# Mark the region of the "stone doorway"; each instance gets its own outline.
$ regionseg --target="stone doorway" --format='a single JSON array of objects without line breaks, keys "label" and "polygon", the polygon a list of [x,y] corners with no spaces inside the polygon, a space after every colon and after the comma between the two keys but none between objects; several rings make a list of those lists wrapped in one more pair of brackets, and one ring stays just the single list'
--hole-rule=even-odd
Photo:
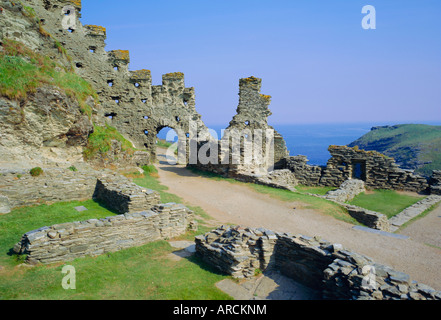
[{"label": "stone doorway", "polygon": [[352,178],[364,181],[366,181],[366,161],[362,160],[356,160],[352,162]]}]

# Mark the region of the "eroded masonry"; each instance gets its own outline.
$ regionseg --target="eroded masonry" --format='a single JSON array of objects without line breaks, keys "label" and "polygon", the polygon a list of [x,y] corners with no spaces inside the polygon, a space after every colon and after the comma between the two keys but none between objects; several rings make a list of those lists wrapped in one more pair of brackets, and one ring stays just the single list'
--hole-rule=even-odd
[{"label": "eroded masonry", "polygon": [[[95,256],[178,236],[198,227],[193,212],[180,204],[161,204],[160,193],[136,185],[128,179],[107,169],[95,170],[83,161],[81,151],[95,127],[109,124],[116,129],[139,150],[126,159],[123,155],[119,164],[137,167],[154,162],[156,158],[156,139],[158,131],[167,127],[178,131],[180,151],[185,150],[184,164],[239,180],[295,191],[297,185],[339,187],[324,198],[345,205],[352,217],[372,228],[388,231],[400,225],[403,221],[388,221],[384,215],[343,204],[367,189],[391,189],[433,194],[418,207],[426,208],[441,199],[441,172],[435,171],[430,179],[399,168],[395,161],[379,153],[340,146],[330,146],[331,159],[325,167],[309,165],[306,156],[291,156],[281,135],[268,124],[271,97],[261,93],[262,80],[253,76],[239,80],[239,103],[236,114],[227,128],[230,134],[217,141],[212,138],[196,109],[195,88],[186,88],[183,74],[179,72],[164,74],[161,85],[153,85],[150,70],[129,71],[130,56],[127,50],[105,51],[106,28],[99,26],[81,24],[81,1],[57,0],[26,0],[15,2],[1,0],[0,44],[7,39],[19,41],[34,51],[63,63],[89,82],[97,93],[98,101],[91,96],[87,101],[93,111],[90,118],[80,112],[79,102],[51,86],[40,86],[24,103],[0,96],[0,120],[2,127],[0,146],[0,162],[8,164],[10,157],[28,162],[35,153],[44,153],[47,148],[51,157],[65,158],[67,148],[71,147],[73,156],[80,164],[77,170],[47,167],[41,177],[31,176],[27,167],[13,168],[0,168],[0,214],[7,214],[17,207],[64,201],[94,199],[106,205],[116,216],[44,227],[25,233],[13,249],[18,254],[28,254],[27,262],[32,264],[61,262],[87,256]],[[196,239],[198,255],[224,272],[240,278],[251,276],[258,270],[276,269],[321,291],[324,299],[441,299],[440,293],[424,285],[411,282],[408,276],[377,264],[368,258],[321,240],[261,230],[222,227]],[[364,270],[369,264],[381,272],[375,282],[367,289],[362,286],[366,275]],[[67,29],[61,22],[73,12],[74,18]],[[190,153],[191,146],[196,146],[196,155],[203,154],[204,161]],[[113,140],[111,150],[121,150],[121,144]]]}]

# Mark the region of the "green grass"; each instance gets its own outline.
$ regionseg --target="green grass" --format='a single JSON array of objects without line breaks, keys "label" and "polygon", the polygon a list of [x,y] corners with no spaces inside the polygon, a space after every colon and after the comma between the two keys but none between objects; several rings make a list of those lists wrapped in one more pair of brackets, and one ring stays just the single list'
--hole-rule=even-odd
[{"label": "green grass", "polygon": [[135,150],[131,142],[126,139],[118,132],[116,128],[111,127],[111,126],[107,124],[103,127],[94,125],[94,132],[89,135],[88,141],[87,145],[83,152],[85,160],[90,160],[99,155],[105,157],[110,150],[112,144],[112,140],[116,140],[121,142],[121,147],[122,151],[132,155]]},{"label": "green grass", "polygon": [[0,299],[65,300],[228,300],[232,298],[216,288],[214,284],[228,277],[218,273],[197,258],[193,257],[176,262],[166,258],[174,250],[166,241],[159,241],[141,247],[133,248],[93,258],[86,258],[78,259],[67,264],[75,267],[76,275],[76,290],[64,290],[61,285],[64,275],[61,271],[64,265],[41,266],[29,269],[9,269],[0,273]]},{"label": "green grass", "polygon": [[354,198],[350,203],[350,204],[354,205],[370,210],[381,213],[386,215],[389,219],[401,212],[405,209],[419,201],[425,197],[421,196],[412,196],[398,193],[397,191],[391,190],[376,190],[372,193],[363,193]]},{"label": "green grass", "polygon": [[[232,298],[215,287],[216,283],[228,277],[219,273],[195,256],[179,261],[168,259],[167,255],[175,250],[165,241],[159,241],[142,246],[94,257],[86,257],[64,264],[44,265],[30,268],[17,266],[23,263],[24,258],[9,254],[10,250],[20,239],[24,233],[46,226],[61,223],[108,217],[115,214],[91,200],[83,202],[73,202],[16,209],[8,215],[0,216],[0,277],[0,300],[104,300],[231,300]],[[64,275],[61,271],[64,265],[74,266],[76,271],[76,290],[64,290],[61,285]],[[176,239],[194,240],[194,236],[210,231],[207,227],[201,226],[198,232],[190,232]],[[81,204],[90,210],[79,213],[73,209]]]},{"label": "green grass", "polygon": [[336,190],[336,188],[334,187],[320,187],[306,186],[298,185],[300,186],[296,186],[296,190],[301,193],[305,194],[307,193],[319,195],[325,195],[330,191]]},{"label": "green grass", "polygon": [[47,56],[43,56],[31,50],[19,42],[6,39],[3,42],[3,51],[0,52],[0,94],[11,99],[21,100],[26,99],[27,95],[36,92],[37,88],[45,84],[56,86],[67,95],[77,100],[80,106],[80,111],[91,118],[92,110],[85,102],[88,97],[98,98],[97,94],[89,83],[71,71],[63,68]]},{"label": "green grass", "polygon": [[[13,210],[11,213],[0,217],[0,265],[6,265],[12,266],[16,265],[22,261],[15,262],[8,254],[15,244],[20,241],[22,235],[30,231],[38,229],[44,226],[50,226],[55,224],[86,220],[94,218],[104,218],[115,214],[96,202],[91,200],[83,202],[76,201],[65,203],[59,203],[52,205],[43,205],[31,207],[25,207]],[[77,212],[74,208],[80,206],[84,206],[90,210],[82,212]]]}]

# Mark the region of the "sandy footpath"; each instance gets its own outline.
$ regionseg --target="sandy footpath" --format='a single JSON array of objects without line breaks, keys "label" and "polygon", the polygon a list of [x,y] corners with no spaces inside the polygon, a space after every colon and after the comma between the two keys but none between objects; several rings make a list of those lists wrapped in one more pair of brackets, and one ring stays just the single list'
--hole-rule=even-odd
[{"label": "sandy footpath", "polygon": [[425,218],[411,225],[401,233],[411,238],[404,240],[388,237],[363,231],[354,230],[352,225],[312,210],[302,208],[301,203],[294,203],[284,202],[259,193],[242,184],[233,184],[226,181],[217,181],[195,175],[181,166],[170,166],[161,157],[158,165],[160,182],[169,187],[169,191],[183,198],[192,205],[200,206],[214,219],[216,224],[234,224],[252,227],[262,227],[276,231],[309,236],[318,236],[331,242],[341,244],[346,248],[370,257],[379,263],[387,265],[399,271],[409,274],[412,279],[430,286],[437,290],[441,290],[441,249],[432,246],[441,247],[441,207]]}]

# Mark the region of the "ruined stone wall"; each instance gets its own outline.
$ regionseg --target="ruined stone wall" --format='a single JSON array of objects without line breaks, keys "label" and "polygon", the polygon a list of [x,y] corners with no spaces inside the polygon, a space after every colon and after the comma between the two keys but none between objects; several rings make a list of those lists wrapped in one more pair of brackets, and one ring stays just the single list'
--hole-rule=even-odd
[{"label": "ruined stone wall", "polygon": [[294,173],[295,178],[298,180],[299,184],[307,186],[318,186],[320,183],[320,179],[323,171],[322,167],[316,166],[312,166],[307,164],[308,160],[306,156],[298,155],[300,156],[294,156],[286,158],[285,163],[286,168],[290,170]]},{"label": "ruined stone wall", "polygon": [[329,151],[332,157],[325,168],[311,166],[307,165],[307,159],[303,156],[287,158],[287,166],[294,174],[299,183],[311,186],[317,185],[338,187],[344,182],[350,179],[359,179],[364,181],[367,189],[389,189],[418,192],[424,191],[430,186],[424,177],[416,175],[409,171],[400,169],[393,159],[374,151],[366,151],[344,146],[330,146]]},{"label": "ruined stone wall", "polygon": [[31,264],[49,264],[59,262],[64,262],[87,256],[97,256],[107,253],[144,245],[154,241],[171,238],[184,234],[188,229],[193,218],[193,213],[183,205],[169,204],[154,206],[151,211],[114,216],[99,220],[95,219],[79,222],[61,224],[42,228],[26,233],[22,238],[20,242],[15,245],[14,251],[19,254],[28,254],[27,262]]},{"label": "ruined stone wall", "polygon": [[[239,103],[236,114],[226,129],[224,137],[219,141],[199,141],[197,146],[198,154],[207,155],[208,161],[203,162],[199,157],[196,163],[189,163],[194,167],[244,181],[251,182],[275,181],[281,173],[269,177],[267,173],[283,168],[285,164],[285,159],[289,154],[283,137],[268,124],[268,118],[271,114],[269,107],[271,97],[261,94],[262,79],[250,77],[239,80]],[[286,186],[292,183],[287,181]]]},{"label": "ruined stone wall", "polygon": [[[152,85],[151,71],[145,69],[133,71],[129,70],[130,56],[129,51],[123,50],[105,51],[105,42],[108,33],[104,27],[93,25],[84,25],[80,22],[81,12],[81,1],[53,0],[48,1],[38,0],[22,0],[23,4],[34,9],[43,29],[62,45],[71,59],[75,72],[92,84],[99,96],[101,109],[94,108],[94,122],[102,125],[106,122],[113,126],[139,149],[146,148],[152,156],[151,160],[155,160],[155,149],[157,133],[166,126],[181,131],[183,140],[190,131],[190,121],[195,126],[202,136],[207,136],[208,132],[195,108],[195,93],[194,88],[186,88],[183,74],[179,72],[163,75],[162,85]],[[62,23],[67,14],[75,14],[74,24],[66,31]],[[42,54],[54,55],[54,48],[43,45],[39,50]]]},{"label": "ruined stone wall", "polygon": [[0,195],[3,199],[4,209],[2,213],[8,213],[14,208],[22,206],[27,206],[64,201],[84,200],[92,198],[95,191],[97,180],[103,173],[92,170],[81,170],[74,172],[68,169],[54,168],[44,168],[43,175],[36,177],[32,177],[29,170],[19,169],[10,170],[0,169]]},{"label": "ruined stone wall", "polygon": [[368,257],[346,250],[340,245],[319,239],[274,232],[267,230],[224,226],[218,229],[201,236],[196,237],[196,252],[208,263],[219,270],[236,278],[242,278],[254,276],[258,268],[262,271],[273,269],[307,286],[321,291],[323,299],[334,300],[338,299],[351,300],[361,299],[378,300],[441,300],[441,293],[425,285],[412,282],[409,276],[386,266],[378,264]]},{"label": "ruined stone wall", "polygon": [[43,175],[34,178],[28,170],[20,169],[16,170],[0,169],[0,214],[8,213],[16,207],[36,205],[44,203],[50,204],[62,201],[80,201],[94,198],[105,203],[111,209],[122,214],[147,210],[160,203],[160,197],[158,192],[139,187],[128,179],[109,170],[99,171],[94,170],[84,164],[75,172],[69,169],[55,168],[43,168]]},{"label": "ruined stone wall", "polygon": [[124,177],[120,176],[118,178],[112,177],[102,177],[98,178],[94,195],[95,199],[106,204],[107,207],[121,214],[128,213],[136,213],[150,208],[160,203],[160,196],[158,192],[141,187],[131,182]]},{"label": "ruined stone wall", "polygon": [[433,171],[433,174],[431,178],[431,194],[437,195],[441,195],[441,171]]}]

